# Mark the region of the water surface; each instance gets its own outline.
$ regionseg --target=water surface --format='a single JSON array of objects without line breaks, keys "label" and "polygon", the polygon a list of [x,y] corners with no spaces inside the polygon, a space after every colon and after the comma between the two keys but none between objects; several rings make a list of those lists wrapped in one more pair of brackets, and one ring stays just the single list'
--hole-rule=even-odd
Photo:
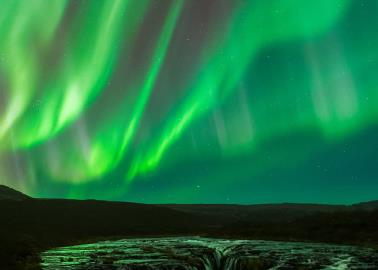
[{"label": "water surface", "polygon": [[62,247],[49,250],[42,254],[42,266],[44,270],[64,269],[69,270],[100,270],[105,269],[124,270],[129,269],[166,270],[170,269],[183,270],[215,270],[284,269],[378,269],[378,252],[372,249],[350,246],[308,243],[264,241],[256,240],[227,240],[196,237],[170,237],[168,238],[156,238],[128,239],[113,241],[107,241],[90,244]]}]

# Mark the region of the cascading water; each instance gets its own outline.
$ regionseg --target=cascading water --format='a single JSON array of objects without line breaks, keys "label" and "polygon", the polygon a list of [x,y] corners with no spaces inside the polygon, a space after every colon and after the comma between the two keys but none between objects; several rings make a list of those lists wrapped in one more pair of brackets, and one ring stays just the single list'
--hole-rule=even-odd
[{"label": "cascading water", "polygon": [[42,269],[47,270],[131,270],[248,270],[272,269],[270,270],[289,269],[332,269],[336,270],[351,269],[378,269],[378,252],[372,249],[349,246],[343,246],[323,244],[299,243],[246,240],[228,240],[194,237],[190,238],[180,237],[170,238],[129,239],[114,241],[108,241],[91,244],[58,248],[46,251],[42,255]]}]

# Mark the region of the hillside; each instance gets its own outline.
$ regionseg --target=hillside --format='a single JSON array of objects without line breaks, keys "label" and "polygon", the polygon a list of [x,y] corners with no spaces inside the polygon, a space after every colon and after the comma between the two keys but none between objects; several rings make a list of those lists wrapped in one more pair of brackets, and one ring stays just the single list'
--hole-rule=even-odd
[{"label": "hillside", "polygon": [[[149,236],[188,235],[198,235],[225,238],[252,239],[266,239],[277,240],[347,243],[378,246],[378,210],[376,201],[347,206],[343,205],[296,204],[234,205],[217,205],[213,204],[191,205],[172,204],[168,205],[151,205],[135,203],[87,200],[34,199],[8,188],[2,188],[1,194],[5,199],[0,200],[0,212],[2,217],[0,224],[0,269],[38,269],[39,251],[52,247],[87,242],[92,242],[102,239]],[[26,268],[30,266],[37,268]]]},{"label": "hillside", "polygon": [[284,203],[281,204],[268,204],[248,205],[226,204],[166,204],[162,206],[172,209],[209,218],[210,217],[213,222],[220,222],[224,224],[227,224],[239,222],[260,222],[258,221],[279,223],[291,221],[297,218],[311,215],[317,213],[327,213],[337,211],[347,210],[349,206],[341,205],[304,204]]},{"label": "hillside", "polygon": [[0,185],[0,200],[18,200],[16,201],[23,200],[31,198],[30,197],[24,194],[9,187],[4,185]]},{"label": "hillside", "polygon": [[142,236],[181,235],[192,233],[199,233],[201,230],[198,224],[202,224],[200,219],[189,214],[158,206],[133,203],[112,202],[89,200],[85,201],[75,200],[41,199],[31,199],[27,200],[0,200],[0,207],[1,218],[0,227],[0,269],[38,269],[39,252],[46,248],[77,243],[95,241],[99,239]]}]

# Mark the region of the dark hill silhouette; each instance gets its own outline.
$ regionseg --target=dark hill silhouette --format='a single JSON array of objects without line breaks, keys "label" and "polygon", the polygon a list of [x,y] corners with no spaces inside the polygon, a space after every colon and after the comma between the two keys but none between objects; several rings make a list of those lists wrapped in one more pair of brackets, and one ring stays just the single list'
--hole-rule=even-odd
[{"label": "dark hill silhouette", "polygon": [[201,219],[190,214],[167,208],[145,204],[87,200],[35,199],[21,200],[0,199],[0,211],[1,215],[0,226],[0,269],[38,269],[39,251],[51,247],[108,238],[147,236],[180,235],[200,233],[202,224]]},{"label": "dark hill silhouette", "polygon": [[378,200],[374,200],[374,201],[365,202],[352,205],[353,207],[357,209],[372,210],[378,209]]},{"label": "dark hill silhouette", "polygon": [[24,194],[9,187],[4,185],[0,185],[0,200],[18,200],[16,201],[23,200],[31,198],[30,197]]},{"label": "dark hill silhouette", "polygon": [[211,221],[226,223],[245,222],[249,221],[276,222],[280,223],[287,222],[300,217],[311,215],[315,213],[327,213],[336,211],[340,211],[348,209],[348,206],[342,205],[304,204],[286,203],[280,204],[268,204],[248,205],[226,204],[166,204],[162,206],[181,211],[206,217],[211,217]]},{"label": "dark hill silhouette", "polygon": [[228,238],[270,239],[274,240],[349,243],[367,245],[378,245],[378,209],[376,201],[347,206],[343,205],[295,204],[288,203],[280,204],[246,205],[218,205],[212,204],[190,205],[171,204],[167,205],[151,205],[135,203],[86,200],[43,199],[34,199],[8,188],[2,188],[1,194],[12,194],[7,198],[0,200],[0,269],[38,269],[39,251],[61,245],[68,245],[85,242],[91,242],[101,239],[135,237],[178,235],[197,235]]},{"label": "dark hill silhouette", "polygon": [[[129,203],[89,200],[34,199],[21,201],[3,200],[0,204],[0,212],[2,216],[2,221],[0,226],[2,230],[15,232],[21,234],[27,234],[32,235],[36,240],[48,243],[53,235],[54,242],[59,241],[65,242],[67,238],[83,238],[99,236],[167,234],[183,233],[187,230],[195,228],[197,223],[190,214],[158,206],[134,203]],[[179,232],[176,228],[180,228]]]}]

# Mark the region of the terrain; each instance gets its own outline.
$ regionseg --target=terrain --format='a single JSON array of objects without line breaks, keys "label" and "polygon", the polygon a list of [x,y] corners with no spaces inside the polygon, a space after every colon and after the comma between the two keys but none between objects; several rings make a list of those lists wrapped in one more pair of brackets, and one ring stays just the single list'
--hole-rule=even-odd
[{"label": "terrain", "polygon": [[348,206],[344,205],[292,204],[238,205],[151,205],[134,203],[86,200],[40,199],[34,199],[2,185],[0,189],[0,211],[1,215],[0,230],[0,269],[39,269],[40,252],[53,247],[98,241],[98,240],[146,237],[187,236],[193,235],[228,239],[256,239],[290,241],[321,242],[362,245],[372,247],[376,247],[378,243],[378,201],[362,203]]},{"label": "terrain", "polygon": [[260,240],[239,240],[197,237],[162,237],[158,238],[147,238],[127,239],[112,241],[103,241],[91,244],[68,246],[51,249],[41,254],[43,270],[168,270],[279,270],[300,269],[313,270],[317,269],[328,270],[356,269],[373,270],[378,269],[378,252],[371,248],[365,248],[357,246],[338,245],[319,243],[281,242]]}]

